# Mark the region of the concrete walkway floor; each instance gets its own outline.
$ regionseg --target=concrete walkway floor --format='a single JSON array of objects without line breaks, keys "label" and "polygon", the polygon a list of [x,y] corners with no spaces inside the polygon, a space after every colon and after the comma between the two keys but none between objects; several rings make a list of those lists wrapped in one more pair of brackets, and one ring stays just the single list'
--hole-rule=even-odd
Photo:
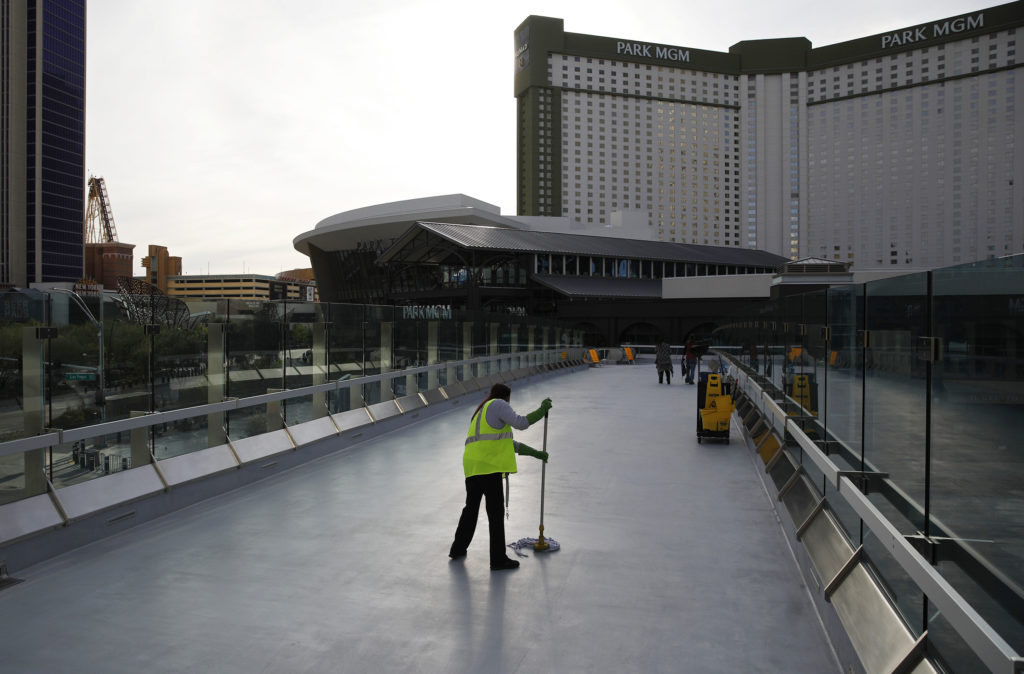
[{"label": "concrete walkway floor", "polygon": [[[452,411],[21,571],[23,582],[0,591],[0,672],[31,672],[522,672],[836,672],[839,668],[758,475],[759,462],[741,440],[734,423],[732,444],[696,443],[696,386],[658,384],[653,364],[600,367],[513,385],[512,405],[524,414],[549,395],[555,403],[549,419],[544,521],[546,534],[560,543],[561,551],[525,557],[518,571],[491,572],[488,566],[484,512],[466,559],[451,562],[446,556],[465,497],[460,457],[468,423],[479,397],[468,397]],[[542,464],[522,456],[512,486],[506,541],[538,536]],[[543,422],[516,436],[541,449]]]}]

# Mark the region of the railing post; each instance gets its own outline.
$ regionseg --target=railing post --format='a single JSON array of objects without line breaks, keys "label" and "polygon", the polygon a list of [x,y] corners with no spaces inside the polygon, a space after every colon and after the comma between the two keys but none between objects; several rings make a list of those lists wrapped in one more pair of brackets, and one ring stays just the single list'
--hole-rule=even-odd
[{"label": "railing post", "polygon": [[[462,357],[464,361],[471,361],[474,356],[473,331],[473,322],[465,322],[463,325],[463,353]],[[476,376],[475,365],[468,365],[463,366],[462,379],[463,381],[472,379]]]},{"label": "railing post", "polygon": [[[494,356],[498,355],[500,351],[499,342],[499,337],[500,323],[493,322],[489,324],[489,344],[488,355]],[[499,371],[500,367],[500,362],[496,360],[489,361],[486,374],[488,374]]]},{"label": "railing post", "polygon": [[521,360],[519,337],[519,324],[512,323],[510,326],[511,339],[510,344],[510,354],[512,354],[510,358],[509,365],[509,370],[515,370],[521,367],[520,358]]},{"label": "railing post", "polygon": [[[208,326],[208,347],[207,368],[208,390],[208,403],[219,403],[224,399],[225,371],[225,325],[220,323],[212,323]],[[226,443],[227,439],[224,427],[224,412],[215,412],[207,415],[207,447],[213,447]],[[133,441],[132,460],[132,466],[141,465],[136,459]]]},{"label": "railing post", "polygon": [[[149,445],[150,430],[149,427],[141,427],[130,430],[130,446],[131,466],[136,467],[148,464],[152,462],[152,456],[155,456],[155,446],[153,452],[151,456]],[[147,411],[133,411],[130,412],[131,418],[149,415]],[[209,446],[216,446],[212,444]]]},{"label": "railing post", "polygon": [[[24,430],[26,436],[39,435],[44,429],[44,379],[43,340],[39,338],[35,327],[23,328],[22,361],[22,391]],[[46,492],[46,483],[44,471],[44,449],[38,449],[24,453],[24,495],[28,497]]]},{"label": "railing post", "polygon": [[[327,323],[321,322],[312,324],[312,346],[310,364],[313,368],[312,381],[313,385],[325,384],[328,380],[328,362],[327,357],[328,353]],[[316,419],[328,415],[326,392],[317,392],[312,395],[312,418]]]},{"label": "railing post", "polygon": [[[439,363],[439,321],[429,321],[427,325],[428,329],[427,358],[427,365],[433,365]],[[427,380],[427,389],[430,390],[437,388],[439,384],[439,370],[433,370],[428,373]]]},{"label": "railing post", "polygon": [[[389,321],[381,321],[380,326],[380,373],[384,374],[393,371],[393,335],[394,323]],[[381,401],[393,399],[395,398],[394,392],[389,381],[381,380],[380,385],[381,392],[380,397]]]},{"label": "railing post", "polygon": [[[277,400],[266,403],[266,432],[271,432],[279,430],[284,427],[284,419],[282,418],[281,409],[282,405],[280,400]],[[282,391],[283,389],[272,388],[267,390],[267,393],[277,393]]]}]

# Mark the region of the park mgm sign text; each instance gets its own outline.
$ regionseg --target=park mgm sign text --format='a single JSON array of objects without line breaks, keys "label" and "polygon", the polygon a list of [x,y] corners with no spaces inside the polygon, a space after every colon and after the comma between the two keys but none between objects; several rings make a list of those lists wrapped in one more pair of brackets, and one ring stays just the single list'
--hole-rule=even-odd
[{"label": "park mgm sign text", "polygon": [[[544,53],[548,51],[599,57],[603,54],[642,62],[683,64],[704,69],[739,72],[746,70],[732,48],[729,54],[667,45],[594,36],[585,36],[561,32],[561,21],[532,16],[537,25],[527,22],[515,33],[515,61],[517,74],[531,66],[531,42]],[[990,30],[995,26],[1016,24],[1012,7],[1000,7],[918,25],[822,48],[826,53],[840,47],[848,59],[862,58],[873,52],[887,51],[896,48],[905,48],[927,42],[953,39],[962,34]],[[748,64],[756,69],[763,65],[753,61]],[[990,22],[986,22],[986,14],[992,14]],[[552,25],[552,21],[557,21],[557,29]]]},{"label": "park mgm sign text", "polygon": [[950,36],[968,31],[984,28],[984,11],[976,14],[918,26],[911,28],[881,35],[881,48],[886,49],[892,47],[905,46],[916,43]]}]

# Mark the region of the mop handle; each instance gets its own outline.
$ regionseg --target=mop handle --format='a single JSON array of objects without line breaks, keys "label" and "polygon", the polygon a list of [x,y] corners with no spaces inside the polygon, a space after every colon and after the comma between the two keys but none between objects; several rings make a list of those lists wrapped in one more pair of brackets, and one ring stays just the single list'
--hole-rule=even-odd
[{"label": "mop handle", "polygon": [[[546,466],[546,462],[542,462],[542,483],[541,498],[540,521],[540,526],[542,532],[543,530],[544,498]],[[544,418],[543,441],[542,449],[546,452],[548,421],[548,415],[546,412]]]}]

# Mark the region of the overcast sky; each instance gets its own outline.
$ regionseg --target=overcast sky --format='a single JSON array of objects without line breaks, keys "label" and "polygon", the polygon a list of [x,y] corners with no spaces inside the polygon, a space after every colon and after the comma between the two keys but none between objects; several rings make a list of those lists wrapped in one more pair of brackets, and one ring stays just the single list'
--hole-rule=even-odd
[{"label": "overcast sky", "polygon": [[515,215],[515,100],[513,94],[513,33],[529,14],[564,18],[566,31],[725,52],[741,40],[803,36],[819,47],[994,6],[1000,2],[941,0],[786,1],[556,0],[497,3],[463,0],[353,2],[348,0],[93,0],[88,3],[86,172],[106,179],[120,241],[135,244],[136,272],[149,244],[163,245],[182,258],[184,273],[275,273],[311,264],[290,245],[294,237],[335,213],[385,202],[460,192],[500,207],[505,215]]}]

